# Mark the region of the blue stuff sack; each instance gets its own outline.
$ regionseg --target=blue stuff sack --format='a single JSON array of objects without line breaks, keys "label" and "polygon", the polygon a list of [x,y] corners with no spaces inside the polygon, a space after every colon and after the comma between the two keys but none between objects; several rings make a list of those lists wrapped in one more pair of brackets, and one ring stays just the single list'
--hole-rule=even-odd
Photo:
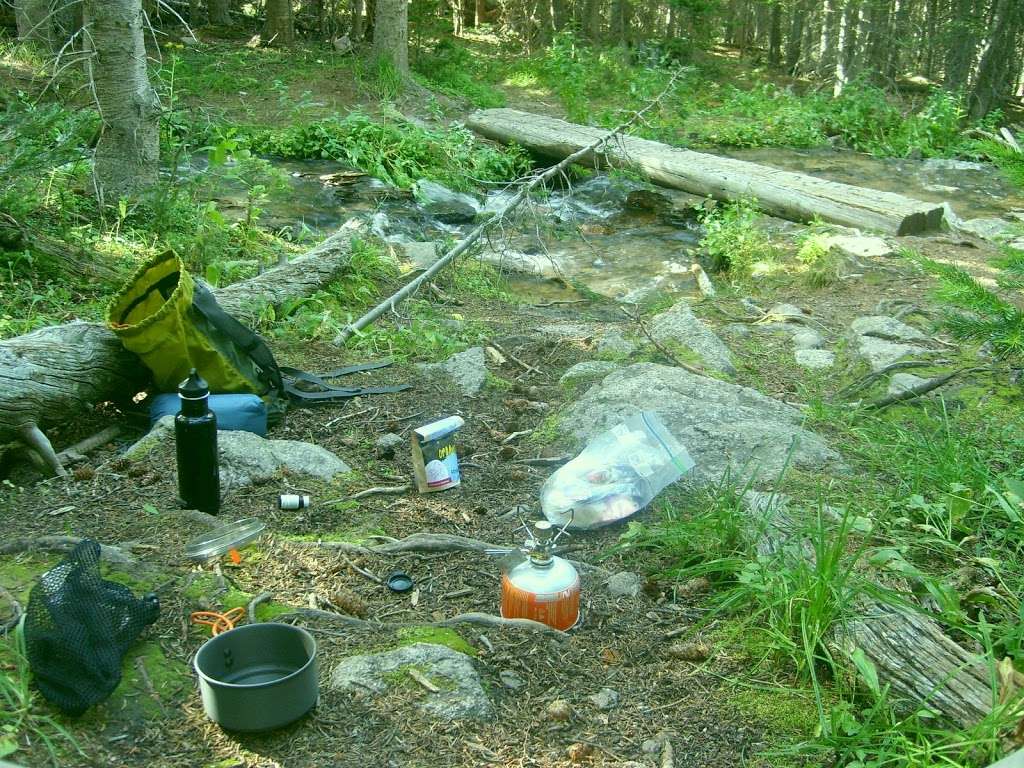
[{"label": "blue stuff sack", "polygon": [[[260,436],[266,436],[268,415],[266,403],[258,396],[253,394],[211,394],[209,398],[209,407],[216,416],[218,429],[222,430],[251,432]],[[161,418],[168,415],[175,416],[180,410],[180,402],[177,393],[168,393],[155,396],[150,408],[151,427]]]}]

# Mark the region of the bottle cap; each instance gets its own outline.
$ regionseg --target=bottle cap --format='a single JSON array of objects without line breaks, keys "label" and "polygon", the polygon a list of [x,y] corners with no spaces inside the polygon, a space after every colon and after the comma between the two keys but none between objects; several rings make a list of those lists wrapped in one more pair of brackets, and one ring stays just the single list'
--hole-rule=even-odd
[{"label": "bottle cap", "polygon": [[210,393],[208,383],[198,374],[196,369],[192,368],[188,377],[178,385],[178,390],[179,398],[191,400],[200,400],[208,397]]}]

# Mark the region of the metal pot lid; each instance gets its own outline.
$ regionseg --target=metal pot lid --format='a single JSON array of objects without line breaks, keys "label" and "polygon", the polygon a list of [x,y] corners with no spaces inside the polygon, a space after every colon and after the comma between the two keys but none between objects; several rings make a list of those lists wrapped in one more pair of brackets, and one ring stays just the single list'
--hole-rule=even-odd
[{"label": "metal pot lid", "polygon": [[240,548],[259,538],[266,527],[265,523],[253,517],[238,520],[213,530],[189,542],[185,551],[188,559],[194,561],[205,561],[219,557],[234,549]]}]

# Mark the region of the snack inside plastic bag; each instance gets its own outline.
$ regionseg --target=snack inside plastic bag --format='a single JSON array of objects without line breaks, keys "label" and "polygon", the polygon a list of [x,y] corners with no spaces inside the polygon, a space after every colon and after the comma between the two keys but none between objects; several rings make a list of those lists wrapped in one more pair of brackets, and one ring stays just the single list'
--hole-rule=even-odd
[{"label": "snack inside plastic bag", "polygon": [[544,482],[540,494],[544,515],[552,523],[579,530],[591,529],[610,524],[628,517],[644,507],[664,488],[693,468],[694,463],[687,451],[667,429],[655,412],[643,411],[592,439],[580,454],[560,468]]}]

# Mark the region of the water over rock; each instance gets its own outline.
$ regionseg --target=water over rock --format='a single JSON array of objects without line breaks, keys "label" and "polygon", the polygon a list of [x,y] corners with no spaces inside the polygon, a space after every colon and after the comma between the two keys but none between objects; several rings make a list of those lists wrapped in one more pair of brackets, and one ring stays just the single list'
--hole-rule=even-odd
[{"label": "water over rock", "polygon": [[749,388],[690,373],[679,368],[651,363],[638,363],[611,373],[567,408],[559,419],[558,427],[562,434],[582,443],[644,409],[657,412],[675,437],[688,449],[696,464],[691,478],[699,483],[716,482],[728,471],[736,481],[755,474],[758,481],[769,482],[777,477],[783,468],[792,445],[791,463],[800,468],[821,469],[838,461],[838,455],[827,446],[822,438],[802,426],[803,416],[799,410]]},{"label": "water over rock", "polygon": [[[357,694],[384,695],[392,688],[403,687],[403,697],[408,697],[409,685],[416,689],[414,706],[422,713],[443,721],[486,720],[493,716],[493,706],[482,686],[480,678],[469,656],[442,645],[417,643],[412,645],[381,653],[352,656],[341,661],[331,674],[330,684],[332,688]],[[410,667],[421,673],[439,690],[434,693],[420,686],[407,674]]]},{"label": "water over rock", "polygon": [[414,194],[422,209],[427,213],[443,223],[454,224],[471,222],[482,208],[475,198],[467,194],[455,192],[440,184],[429,180],[424,179],[416,182],[414,186]]}]

